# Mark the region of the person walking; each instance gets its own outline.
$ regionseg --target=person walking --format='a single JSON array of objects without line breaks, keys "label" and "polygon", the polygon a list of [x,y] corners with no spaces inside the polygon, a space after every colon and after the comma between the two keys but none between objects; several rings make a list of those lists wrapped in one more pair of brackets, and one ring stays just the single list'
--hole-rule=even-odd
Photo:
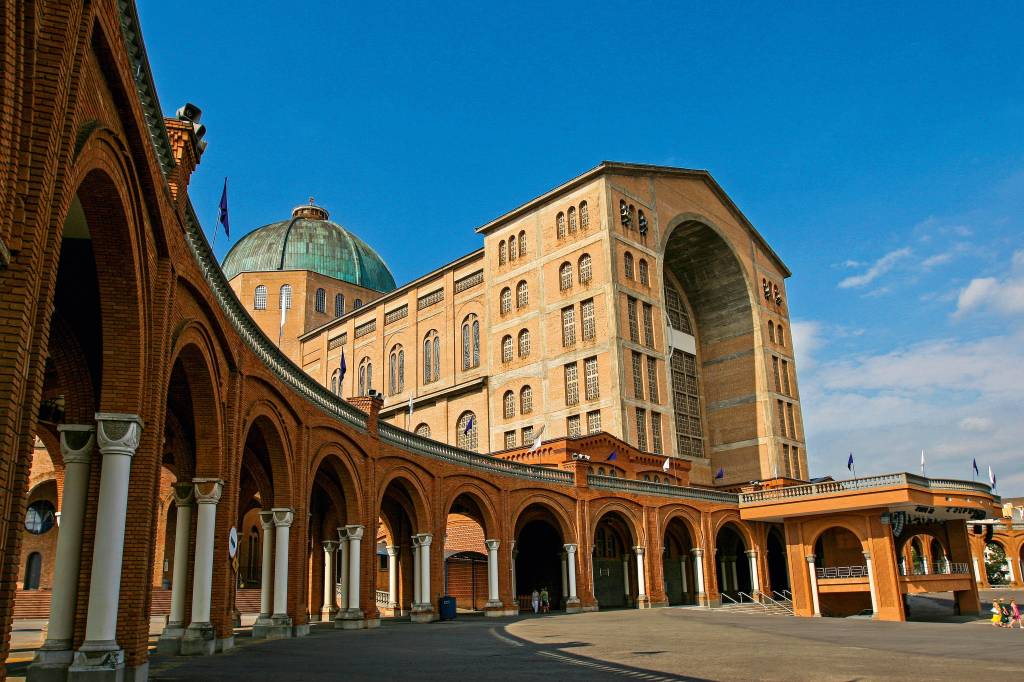
[{"label": "person walking", "polygon": [[549,595],[548,591],[546,587],[542,587],[540,596],[541,602],[542,612],[548,613],[550,609]]},{"label": "person walking", "polygon": [[531,596],[531,601],[532,607],[534,614],[538,613],[540,605],[540,594],[537,589],[534,589]]},{"label": "person walking", "polygon": [[1009,627],[1012,628],[1015,623],[1019,628],[1024,629],[1024,622],[1022,622],[1021,614],[1019,606],[1014,597],[1010,601],[1010,616],[1011,618]]},{"label": "person walking", "polygon": [[990,612],[992,613],[991,621],[992,627],[1001,627],[1002,611],[1000,607],[999,599],[997,598],[993,600]]}]

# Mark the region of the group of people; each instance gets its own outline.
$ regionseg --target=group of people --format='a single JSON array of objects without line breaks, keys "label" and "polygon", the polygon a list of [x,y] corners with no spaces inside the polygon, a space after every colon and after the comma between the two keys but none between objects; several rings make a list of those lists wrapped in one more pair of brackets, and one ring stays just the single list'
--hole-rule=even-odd
[{"label": "group of people", "polygon": [[1011,599],[1007,605],[1002,598],[996,598],[993,602],[991,610],[992,616],[991,621],[992,627],[1013,628],[1015,624],[1022,629],[1024,629],[1024,624],[1020,609],[1015,599]]},{"label": "group of people", "polygon": [[549,593],[546,587],[542,587],[540,590],[534,589],[531,596],[531,602],[533,611],[535,614],[540,613],[546,613],[550,611],[550,602]]}]

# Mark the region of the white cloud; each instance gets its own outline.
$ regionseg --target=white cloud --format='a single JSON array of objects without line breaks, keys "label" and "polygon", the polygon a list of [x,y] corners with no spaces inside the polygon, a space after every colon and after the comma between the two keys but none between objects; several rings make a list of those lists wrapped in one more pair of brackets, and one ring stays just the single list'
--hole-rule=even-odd
[{"label": "white cloud", "polygon": [[934,255],[925,259],[921,264],[923,268],[928,269],[944,264],[949,263],[953,258],[953,252],[946,252]]},{"label": "white cloud", "polygon": [[993,426],[992,418],[972,416],[963,418],[959,423],[960,429],[971,432],[985,432],[991,430]]},{"label": "white cloud", "polygon": [[822,332],[822,323],[815,321],[792,320],[790,327],[791,338],[798,367],[810,369],[814,364],[813,354],[823,343],[821,336]]},{"label": "white cloud", "polygon": [[972,279],[960,292],[957,301],[957,307],[953,315],[955,319],[976,311],[987,311],[1009,316],[1024,313],[1024,249],[1014,252],[1011,261],[1011,272],[1004,278],[988,277]]},{"label": "white cloud", "polygon": [[842,280],[838,286],[841,288],[855,288],[865,286],[891,270],[902,259],[908,257],[911,253],[909,246],[890,252],[881,257],[862,274],[850,276]]}]

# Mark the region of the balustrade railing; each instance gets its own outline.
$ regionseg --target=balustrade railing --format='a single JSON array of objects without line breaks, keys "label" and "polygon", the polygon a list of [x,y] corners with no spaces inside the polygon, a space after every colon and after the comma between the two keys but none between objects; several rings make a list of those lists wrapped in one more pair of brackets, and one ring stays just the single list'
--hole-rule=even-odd
[{"label": "balustrade railing", "polygon": [[376,604],[378,608],[383,607],[388,607],[390,603],[390,595],[389,591],[385,590],[376,590],[375,593]]},{"label": "balustrade railing", "polygon": [[648,495],[655,495],[724,503],[737,504],[738,497],[736,493],[712,490],[703,488],[656,483],[631,479],[590,474],[587,479],[590,487],[594,488],[634,493]]},{"label": "balustrade railing", "polygon": [[966,492],[992,493],[988,484],[978,482],[949,479],[932,479],[908,473],[895,473],[876,476],[824,482],[797,486],[769,489],[738,494],[740,505],[792,499],[845,492],[906,485],[911,485],[931,489],[952,490]]},{"label": "balustrade railing", "polygon": [[901,562],[899,569],[900,575],[907,576],[914,576],[934,574],[935,575],[969,575],[970,571],[969,564],[961,562],[953,562],[943,561],[927,563],[922,561],[916,561],[909,565],[905,565]]},{"label": "balustrade railing", "polygon": [[816,568],[816,575],[818,579],[855,578],[868,578],[868,570],[867,566],[842,566],[840,567],[820,567]]}]

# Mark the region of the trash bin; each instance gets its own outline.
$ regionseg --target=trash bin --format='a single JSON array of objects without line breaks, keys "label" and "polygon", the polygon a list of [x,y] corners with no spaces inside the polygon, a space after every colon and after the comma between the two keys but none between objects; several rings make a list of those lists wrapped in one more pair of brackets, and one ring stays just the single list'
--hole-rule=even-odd
[{"label": "trash bin", "polygon": [[441,621],[452,620],[456,619],[456,600],[454,596],[446,595],[439,599],[439,613]]}]

